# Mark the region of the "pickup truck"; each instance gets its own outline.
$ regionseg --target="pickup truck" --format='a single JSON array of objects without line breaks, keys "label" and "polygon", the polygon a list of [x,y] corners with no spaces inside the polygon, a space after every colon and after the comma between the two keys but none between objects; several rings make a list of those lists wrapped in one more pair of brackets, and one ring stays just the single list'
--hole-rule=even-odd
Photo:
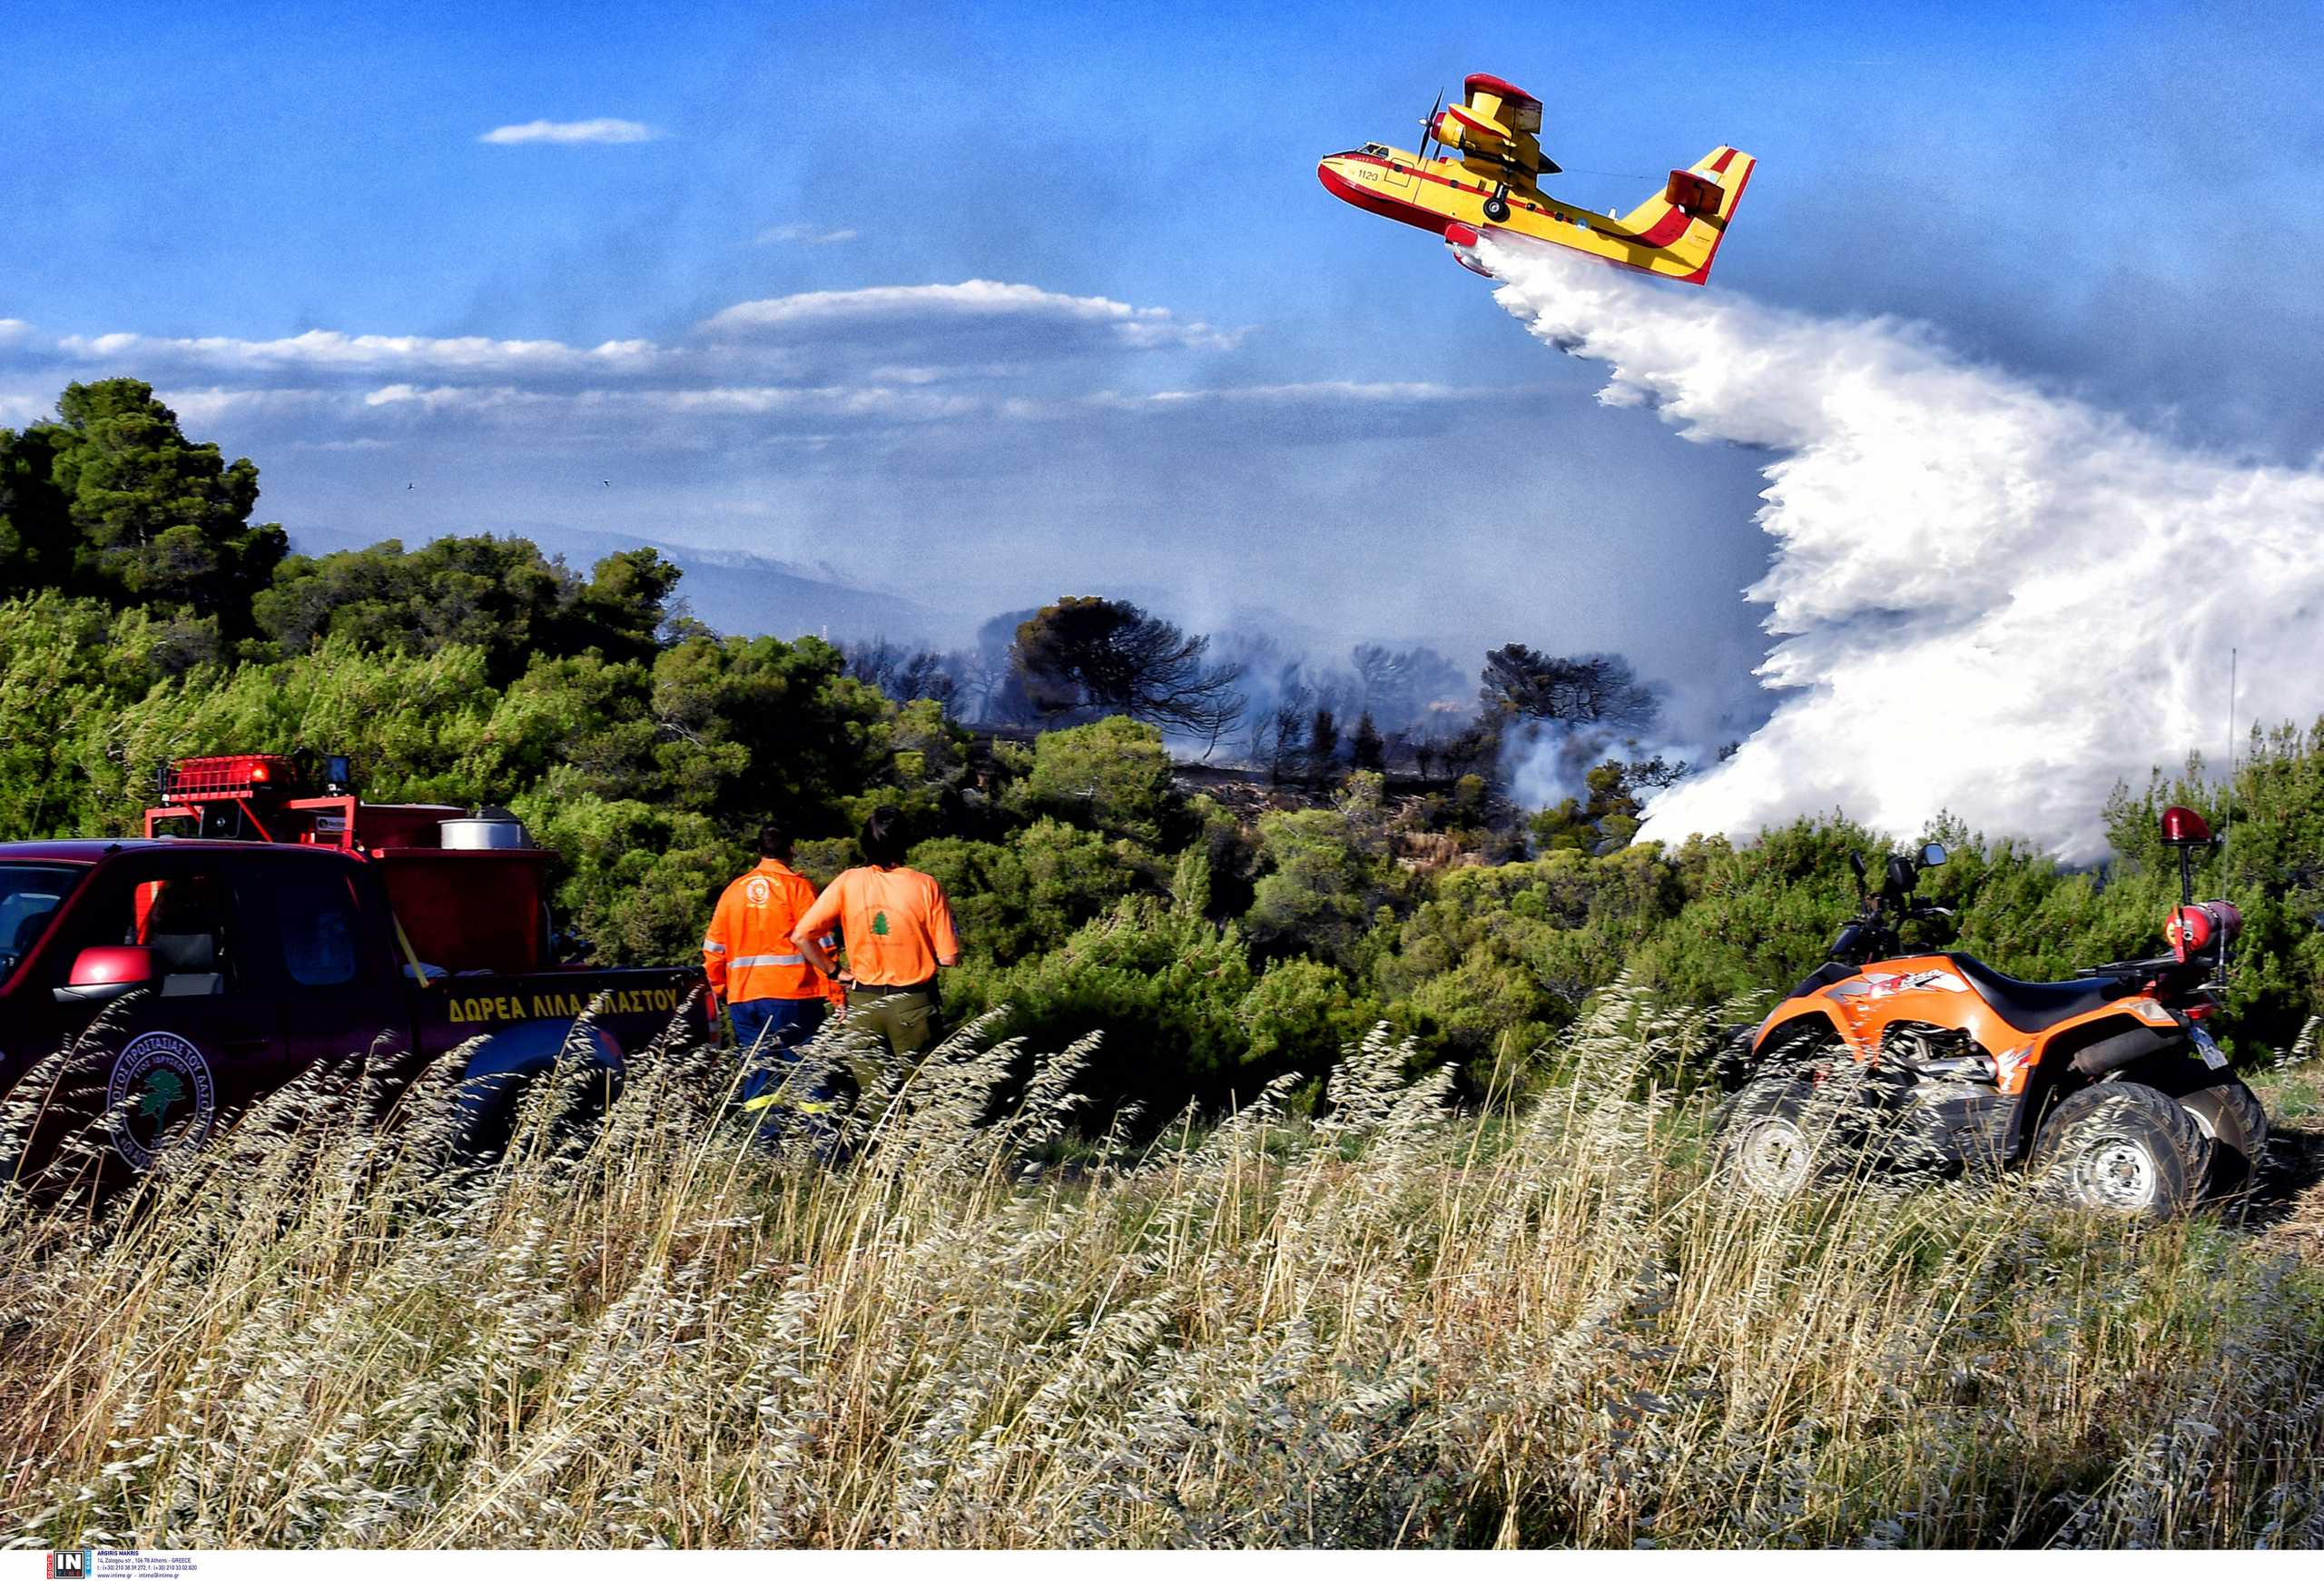
[{"label": "pickup truck", "polygon": [[[684,1016],[701,1036],[711,1029],[699,968],[599,969],[551,963],[537,884],[519,881],[539,873],[546,854],[423,846],[408,828],[401,846],[347,848],[342,827],[322,844],[250,837],[47,841],[0,844],[0,1098],[57,1050],[83,1040],[104,1070],[102,1114],[60,1115],[14,1161],[23,1171],[54,1150],[62,1124],[100,1122],[109,1131],[109,1171],[144,1171],[172,1148],[200,1146],[222,1124],[317,1062],[388,1057],[407,1072],[471,1043],[460,1077],[470,1145],[487,1151],[505,1139],[519,1078],[552,1066],[578,1017],[591,1007],[594,1053],[616,1082],[625,1056]],[[482,937],[497,908],[504,966],[512,947],[531,970],[490,969],[423,959],[413,937],[453,946]],[[453,896],[428,928],[410,927],[391,898],[399,884],[405,896]],[[463,818],[461,808],[440,808],[437,825]],[[97,1038],[84,1035],[110,1010]]]}]

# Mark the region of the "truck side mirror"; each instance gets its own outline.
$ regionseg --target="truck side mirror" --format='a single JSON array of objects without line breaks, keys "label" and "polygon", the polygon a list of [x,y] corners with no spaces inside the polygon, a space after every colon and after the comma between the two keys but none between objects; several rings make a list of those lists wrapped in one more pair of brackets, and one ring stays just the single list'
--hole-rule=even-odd
[{"label": "truck side mirror", "polygon": [[54,989],[53,997],[60,1003],[103,1003],[120,997],[133,990],[152,984],[157,977],[153,949],[145,946],[104,945],[84,948],[74,959],[65,985]]},{"label": "truck side mirror", "polygon": [[1924,868],[1932,868],[1945,865],[1948,854],[1941,843],[1931,842],[1923,846],[1919,858],[1919,865]]}]

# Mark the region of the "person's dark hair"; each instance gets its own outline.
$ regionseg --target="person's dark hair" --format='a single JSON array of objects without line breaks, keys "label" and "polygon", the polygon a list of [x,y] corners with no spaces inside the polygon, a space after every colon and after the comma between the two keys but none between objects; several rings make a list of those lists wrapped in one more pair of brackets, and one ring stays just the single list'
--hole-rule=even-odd
[{"label": "person's dark hair", "polygon": [[758,852],[762,857],[781,860],[787,859],[793,852],[793,842],[787,832],[775,824],[765,824],[761,826],[758,836]]},{"label": "person's dark hair", "polygon": [[872,865],[884,868],[901,865],[904,861],[906,847],[900,814],[893,807],[881,806],[873,810],[867,818],[858,842],[866,861]]}]

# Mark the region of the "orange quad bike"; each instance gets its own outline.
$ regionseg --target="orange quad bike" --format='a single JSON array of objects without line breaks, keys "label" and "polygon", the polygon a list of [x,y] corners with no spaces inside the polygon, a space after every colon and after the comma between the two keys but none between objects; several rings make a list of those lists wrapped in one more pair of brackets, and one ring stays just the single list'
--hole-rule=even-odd
[{"label": "orange quad bike", "polygon": [[2201,818],[2175,806],[2162,815],[2163,841],[2180,855],[2182,902],[2165,923],[2171,954],[2084,968],[2073,981],[2041,983],[2009,978],[1966,954],[1907,954],[1898,937],[1904,923],[1951,914],[1913,899],[1921,872],[1945,860],[1942,845],[1888,858],[1881,887],[1870,890],[1862,857],[1852,855],[1863,904],[1832,946],[1829,962],[1797,985],[1760,1024],[1738,1030],[1719,1063],[1720,1081],[1731,1094],[1715,1118],[1716,1151],[1726,1178],[1756,1197],[1787,1198],[1836,1173],[1931,1169],[1952,1175],[2011,1166],[2032,1170],[2054,1196],[2092,1210],[2161,1219],[2250,1189],[2266,1148],[2268,1116],[2202,1024],[2219,1011],[2229,947],[2241,927],[2240,914],[2225,901],[2192,902],[2191,854],[2214,843]]}]

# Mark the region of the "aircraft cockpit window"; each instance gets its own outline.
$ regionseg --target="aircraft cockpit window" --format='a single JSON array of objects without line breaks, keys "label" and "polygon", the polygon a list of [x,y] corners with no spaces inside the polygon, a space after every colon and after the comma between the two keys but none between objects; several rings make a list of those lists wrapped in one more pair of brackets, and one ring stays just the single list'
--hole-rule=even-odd
[{"label": "aircraft cockpit window", "polygon": [[1363,145],[1361,152],[1366,154],[1387,158],[1392,151],[1385,145],[1376,143],[1368,143]]}]

